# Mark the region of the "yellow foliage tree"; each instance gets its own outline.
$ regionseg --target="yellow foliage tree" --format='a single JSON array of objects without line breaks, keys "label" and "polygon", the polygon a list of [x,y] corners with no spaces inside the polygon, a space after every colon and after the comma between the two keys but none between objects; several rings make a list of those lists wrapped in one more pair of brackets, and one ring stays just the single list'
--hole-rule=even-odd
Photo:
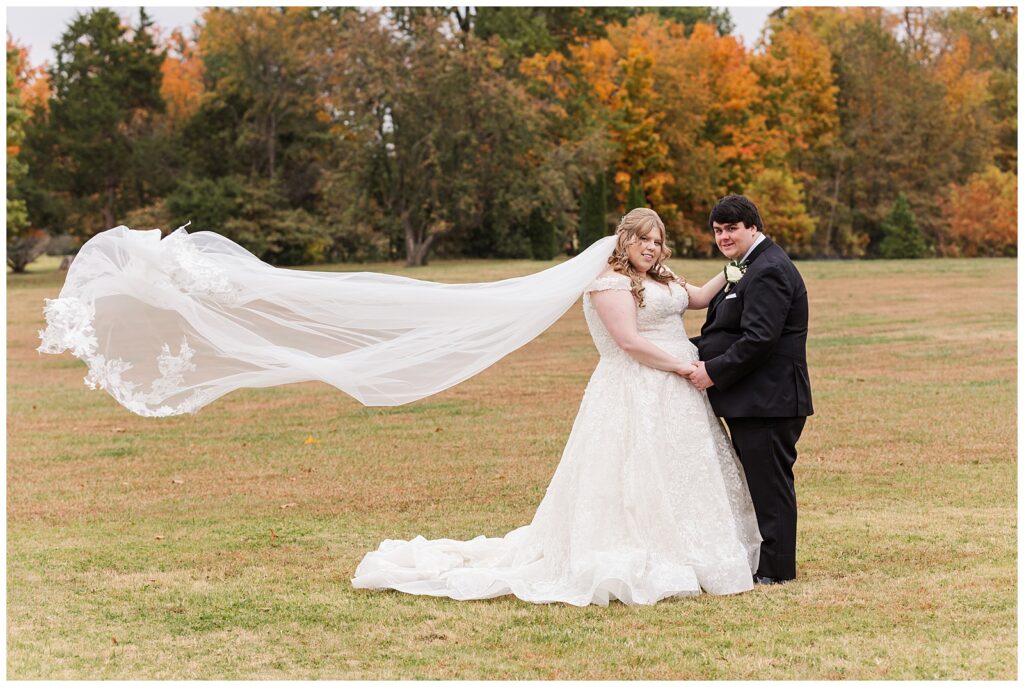
[{"label": "yellow foliage tree", "polygon": [[832,71],[832,58],[827,46],[811,31],[800,23],[786,24],[778,22],[770,25],[764,50],[753,55],[750,66],[757,75],[763,94],[756,107],[766,117],[767,141],[764,163],[768,165],[788,164],[798,179],[813,179],[814,173],[809,167],[811,158],[820,151],[835,145],[838,123],[836,98],[838,91]]},{"label": "yellow foliage tree", "polygon": [[325,62],[336,58],[338,53],[326,39],[331,23],[329,16],[312,14],[308,7],[256,7],[206,9],[203,14],[204,27],[199,37],[198,50],[203,56],[212,93],[221,98],[233,96],[245,102],[243,136],[250,150],[253,171],[273,180],[279,164],[280,140],[294,127],[303,127],[328,88],[323,79]]},{"label": "yellow foliage tree", "polygon": [[782,167],[762,169],[745,190],[746,195],[757,205],[763,220],[765,233],[792,255],[801,256],[809,255],[811,248],[811,239],[815,230],[815,223],[807,211],[803,198],[803,190],[800,184]]}]

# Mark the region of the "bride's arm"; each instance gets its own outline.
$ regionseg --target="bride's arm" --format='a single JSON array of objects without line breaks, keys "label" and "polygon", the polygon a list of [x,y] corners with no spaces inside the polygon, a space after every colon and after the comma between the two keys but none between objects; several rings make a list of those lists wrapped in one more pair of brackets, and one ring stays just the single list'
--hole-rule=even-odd
[{"label": "bride's arm", "polygon": [[687,283],[685,287],[689,295],[689,301],[687,307],[690,310],[695,310],[707,308],[715,294],[723,288],[726,282],[725,278],[724,271],[720,271],[709,281],[700,287]]},{"label": "bride's arm", "polygon": [[591,300],[602,322],[618,346],[641,364],[661,370],[672,372],[686,376],[696,368],[693,364],[679,359],[671,355],[639,334],[637,328],[637,306],[630,291],[622,290],[591,291]]}]

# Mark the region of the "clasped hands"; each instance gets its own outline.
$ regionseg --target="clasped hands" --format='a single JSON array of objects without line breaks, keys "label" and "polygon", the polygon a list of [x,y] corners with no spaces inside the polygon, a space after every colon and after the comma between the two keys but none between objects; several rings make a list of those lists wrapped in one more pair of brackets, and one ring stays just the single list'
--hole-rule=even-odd
[{"label": "clasped hands", "polygon": [[703,361],[683,362],[674,372],[682,377],[686,378],[697,390],[703,391],[710,387],[714,384],[707,372]]}]

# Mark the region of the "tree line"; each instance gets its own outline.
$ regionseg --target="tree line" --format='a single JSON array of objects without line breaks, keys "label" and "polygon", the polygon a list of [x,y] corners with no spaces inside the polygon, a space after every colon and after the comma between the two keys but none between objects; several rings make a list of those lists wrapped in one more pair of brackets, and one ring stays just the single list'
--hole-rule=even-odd
[{"label": "tree line", "polygon": [[1016,256],[1016,8],[780,8],[768,18],[760,41],[749,49],[735,38],[728,11],[704,7],[540,8],[510,7],[357,9],[353,8],[206,8],[191,34],[161,32],[142,9],[130,25],[107,7],[76,16],[55,46],[55,62],[45,68],[29,65],[26,50],[7,37],[8,261],[27,259],[51,238],[65,247],[112,226],[210,229],[225,234],[276,265],[400,258],[419,266],[431,256],[547,259],[582,248],[612,231],[622,212],[644,204],[661,213],[677,255],[708,256],[714,249],[705,219],[716,198],[744,192],[762,208],[767,232],[795,256],[806,257]]}]

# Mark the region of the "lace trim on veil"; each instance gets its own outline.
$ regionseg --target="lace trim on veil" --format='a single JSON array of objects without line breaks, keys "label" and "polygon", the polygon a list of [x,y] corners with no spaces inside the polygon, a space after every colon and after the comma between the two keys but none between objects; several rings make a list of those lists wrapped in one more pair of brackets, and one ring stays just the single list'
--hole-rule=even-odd
[{"label": "lace trim on veil", "polygon": [[[109,357],[100,352],[94,327],[95,305],[85,303],[77,297],[63,295],[56,299],[44,299],[44,311],[47,327],[39,332],[41,343],[37,350],[43,353],[58,354],[67,350],[87,364],[88,372],[83,381],[91,389],[103,389],[129,410],[142,416],[161,417],[195,412],[213,398],[197,389],[177,404],[165,404],[166,399],[188,391],[184,386],[184,373],[197,369],[192,361],[195,352],[183,335],[176,354],[172,354],[170,345],[164,342],[155,362],[159,375],[150,382],[148,391],[141,390],[141,384],[124,379],[124,375],[133,369],[133,364],[118,357]],[[212,260],[203,256],[191,241],[185,229],[187,223],[160,241],[163,273],[155,273],[135,259],[129,259],[124,271],[149,280],[155,285],[171,285],[183,293],[208,296],[222,302],[231,303],[237,300],[238,293],[225,272]],[[79,266],[76,282],[86,281],[93,274],[86,264],[87,260],[75,261]],[[150,232],[132,232],[128,232],[131,240],[159,238]]]},{"label": "lace trim on veil", "polygon": [[164,344],[157,359],[160,376],[153,380],[148,391],[141,391],[138,383],[125,380],[123,375],[132,369],[132,364],[119,358],[108,358],[97,351],[97,341],[92,322],[94,310],[73,296],[55,299],[45,299],[44,313],[47,321],[47,328],[38,332],[42,343],[37,350],[43,353],[58,354],[67,350],[87,364],[88,372],[84,379],[85,385],[94,390],[98,388],[105,390],[127,409],[141,416],[162,417],[195,412],[209,401],[198,389],[186,400],[173,406],[163,403],[164,399],[183,392],[183,372],[195,370],[192,360],[194,352],[183,336],[177,354],[172,354],[169,345]]},{"label": "lace trim on veil", "polygon": [[497,282],[449,285],[375,273],[324,273],[273,268],[226,238],[208,231],[190,235],[182,227],[161,240],[160,230],[136,231],[120,226],[96,235],[80,249],[58,298],[45,300],[46,329],[41,330],[39,352],[57,354],[68,350],[87,364],[86,386],[105,390],[132,413],[153,417],[191,413],[232,390],[314,380],[330,383],[366,405],[397,405],[414,401],[463,381],[539,335],[565,312],[606,264],[614,239],[604,239],[574,258],[536,274]]}]

